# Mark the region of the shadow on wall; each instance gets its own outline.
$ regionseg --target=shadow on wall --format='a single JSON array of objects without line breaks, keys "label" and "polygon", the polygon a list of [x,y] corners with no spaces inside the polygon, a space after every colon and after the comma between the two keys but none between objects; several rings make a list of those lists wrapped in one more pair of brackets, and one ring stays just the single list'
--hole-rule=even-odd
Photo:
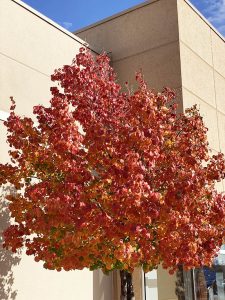
[{"label": "shadow on wall", "polygon": [[15,254],[2,248],[2,243],[3,241],[2,234],[4,230],[10,223],[9,210],[8,212],[7,206],[7,202],[5,199],[5,194],[11,192],[9,187],[6,187],[1,189],[0,204],[0,299],[3,300],[12,300],[16,299],[17,293],[17,292],[13,287],[14,280],[13,269],[12,271],[13,266],[18,265],[21,259],[19,254]]},{"label": "shadow on wall", "polygon": [[93,271],[93,300],[114,300],[113,297],[112,292],[113,294],[112,277],[112,273],[111,273],[108,275],[102,274],[104,273],[100,270],[97,270]]}]

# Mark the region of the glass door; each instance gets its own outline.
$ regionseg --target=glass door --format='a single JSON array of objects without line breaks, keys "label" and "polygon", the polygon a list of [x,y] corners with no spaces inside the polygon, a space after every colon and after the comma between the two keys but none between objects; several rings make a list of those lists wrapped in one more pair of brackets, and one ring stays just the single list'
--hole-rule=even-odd
[{"label": "glass door", "polygon": [[205,267],[197,269],[187,272],[183,272],[183,285],[184,291],[183,295],[184,300],[225,300],[225,245],[223,245],[217,256],[214,261],[212,268]]},{"label": "glass door", "polygon": [[158,294],[157,277],[157,270],[154,270],[145,274],[144,275],[144,292],[145,290],[144,300],[158,300]]}]

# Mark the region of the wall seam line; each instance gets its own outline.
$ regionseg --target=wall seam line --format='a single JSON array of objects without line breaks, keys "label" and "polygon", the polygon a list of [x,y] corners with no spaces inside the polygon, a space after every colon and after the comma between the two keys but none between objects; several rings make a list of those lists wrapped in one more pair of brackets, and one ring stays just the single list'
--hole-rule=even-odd
[{"label": "wall seam line", "polygon": [[181,87],[181,110],[184,114],[185,109],[184,107],[183,90],[183,84],[182,71],[182,67],[181,50],[181,39],[179,23],[179,11],[178,2],[179,0],[176,1],[177,16],[177,20],[178,36],[178,43],[179,59],[180,66],[179,67],[180,71]]},{"label": "wall seam line", "polygon": [[98,26],[111,21],[125,15],[137,10],[141,9],[146,6],[153,5],[153,4],[158,2],[162,0],[155,0],[151,1],[147,0],[147,1],[132,7],[124,10],[121,12],[116,13],[111,16],[105,18],[96,22],[93,24],[88,25],[82,28],[75,31],[74,30],[74,34],[78,34],[94,28]]},{"label": "wall seam line", "polygon": [[[216,73],[217,73],[222,77],[225,79],[224,75],[220,73],[221,72],[216,69],[215,68],[213,65],[211,65],[204,59],[194,50],[189,46],[181,39],[180,38],[180,42],[186,47],[194,54],[202,61],[207,65],[216,71]],[[212,48],[212,45],[211,46]]]},{"label": "wall seam line", "polygon": [[160,48],[166,47],[166,46],[174,44],[180,41],[177,39],[168,43],[162,44],[156,47],[146,49],[146,50],[132,54],[128,56],[124,57],[114,60],[112,58],[112,63],[116,63],[121,61],[124,60],[140,55],[148,52],[156,50]]},{"label": "wall seam line", "polygon": [[0,56],[1,55],[8,58],[9,59],[10,59],[30,69],[43,75],[47,77],[49,77],[51,76],[37,69],[22,62],[16,59],[15,59],[12,57],[3,53],[4,52],[0,52]]},{"label": "wall seam line", "polygon": [[223,42],[225,42],[225,37],[223,37],[223,35],[219,33],[215,27],[214,26],[214,25],[209,22],[206,17],[204,17],[198,9],[188,0],[183,0],[194,12],[198,15],[209,28],[211,30],[221,39],[222,39]]},{"label": "wall seam line", "polygon": [[[222,152],[221,147],[220,136],[219,119],[217,103],[217,95],[215,79],[215,75],[214,58],[213,48],[212,35],[212,30],[210,30],[210,34],[211,50],[212,59],[213,69],[213,77],[214,87],[215,99],[216,109],[217,125],[217,129],[218,131],[217,136],[218,134],[219,148],[220,152]],[[222,184],[223,190],[224,192],[224,183],[222,180]]]},{"label": "wall seam line", "polygon": [[85,41],[81,42],[83,41],[78,39],[74,33],[68,31],[67,33],[65,28],[61,29],[57,23],[55,24],[51,23],[53,22],[55,23],[54,21],[49,18],[48,18],[40,13],[34,9],[30,8],[30,10],[28,5],[26,5],[26,6],[19,2],[15,0],[11,0],[12,2],[21,7],[27,11],[34,15],[38,18],[42,20],[59,31],[66,35],[72,39],[88,49],[98,55],[99,53],[99,52],[95,50],[89,45],[84,42]]},{"label": "wall seam line", "polygon": [[217,109],[219,113],[223,114],[225,117],[225,112],[224,112],[221,110],[217,108],[203,99],[188,88],[184,85],[182,83],[182,88],[186,90],[193,95],[199,99],[200,101],[214,109]]},{"label": "wall seam line", "polygon": [[219,148],[221,152],[220,132],[219,125],[218,114],[217,97],[216,85],[215,80],[215,75],[214,58],[212,42],[212,32],[210,29],[210,34],[211,50],[212,61],[213,69],[213,81],[214,87],[215,103],[216,109],[217,123],[217,127],[218,131],[217,136],[218,134]]}]

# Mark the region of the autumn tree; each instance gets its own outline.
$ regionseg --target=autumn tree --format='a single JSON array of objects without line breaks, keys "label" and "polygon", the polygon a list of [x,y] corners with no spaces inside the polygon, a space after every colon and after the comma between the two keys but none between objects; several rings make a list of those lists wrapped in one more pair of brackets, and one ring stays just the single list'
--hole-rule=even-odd
[{"label": "autumn tree", "polygon": [[31,118],[15,115],[15,103],[12,98],[11,114],[5,124],[8,131],[7,140],[11,148],[9,152],[11,164],[0,165],[0,184],[11,184],[16,192],[7,196],[10,212],[14,222],[4,233],[4,246],[14,252],[25,246],[27,255],[33,255],[36,261],[43,261],[45,268],[59,271],[88,268],[92,270],[100,268],[106,273],[115,269],[123,270],[125,275],[131,273],[135,267],[142,267],[145,273],[161,265],[172,273],[181,265],[186,269],[210,264],[223,241],[224,233],[225,209],[224,196],[216,191],[214,184],[224,178],[225,164],[223,154],[210,155],[206,136],[207,130],[196,106],[187,110],[185,114],[178,114],[174,94],[170,89],[165,89],[159,94],[148,88],[141,74],[137,74],[136,78],[138,86],[134,93],[122,92],[120,85],[116,83],[115,74],[110,66],[108,57],[103,54],[94,59],[90,53],[82,48],[72,63],[54,72],[51,80],[59,84],[51,89],[52,97],[48,108],[40,105],[34,107],[37,124]]}]

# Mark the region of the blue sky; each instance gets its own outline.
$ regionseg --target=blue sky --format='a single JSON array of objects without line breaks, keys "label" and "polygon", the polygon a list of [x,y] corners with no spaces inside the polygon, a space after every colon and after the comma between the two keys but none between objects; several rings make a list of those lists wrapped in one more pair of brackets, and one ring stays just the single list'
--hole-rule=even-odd
[{"label": "blue sky", "polygon": [[[71,31],[74,31],[85,26],[133,6],[143,2],[139,0],[73,0],[23,0],[24,2],[62,26]],[[225,36],[225,0],[191,0],[190,2],[214,25],[221,34]]]}]

